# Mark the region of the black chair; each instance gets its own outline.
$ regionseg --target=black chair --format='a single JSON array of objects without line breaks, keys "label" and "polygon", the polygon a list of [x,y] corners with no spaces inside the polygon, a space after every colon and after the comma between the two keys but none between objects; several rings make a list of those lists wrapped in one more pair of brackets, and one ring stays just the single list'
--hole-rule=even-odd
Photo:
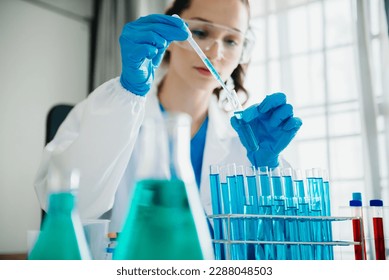
[{"label": "black chair", "polygon": [[47,116],[46,123],[46,135],[45,144],[48,144],[54,137],[59,127],[65,119],[71,110],[74,106],[72,105],[64,104],[60,104],[52,107],[49,112]]},{"label": "black chair", "polygon": [[[65,104],[57,104],[59,105],[54,105],[50,110],[47,116],[46,121],[46,130],[45,145],[47,145],[54,137],[59,127],[65,119],[74,106],[75,105]],[[44,219],[45,214],[46,214],[44,210],[42,208],[41,222],[41,226]]]}]

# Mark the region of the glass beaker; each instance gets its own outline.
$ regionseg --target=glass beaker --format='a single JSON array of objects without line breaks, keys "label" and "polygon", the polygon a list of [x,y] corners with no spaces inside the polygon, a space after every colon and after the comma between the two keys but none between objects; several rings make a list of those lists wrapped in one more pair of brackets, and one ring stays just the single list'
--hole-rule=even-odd
[{"label": "glass beaker", "polygon": [[113,258],[118,259],[158,260],[169,259],[179,260],[184,259],[214,259],[210,233],[207,225],[205,213],[201,203],[190,159],[190,131],[191,119],[189,115],[182,113],[166,113],[162,115],[164,121],[146,120],[140,129],[138,141],[141,141],[142,150],[137,172],[137,181],[127,217],[119,237]]}]

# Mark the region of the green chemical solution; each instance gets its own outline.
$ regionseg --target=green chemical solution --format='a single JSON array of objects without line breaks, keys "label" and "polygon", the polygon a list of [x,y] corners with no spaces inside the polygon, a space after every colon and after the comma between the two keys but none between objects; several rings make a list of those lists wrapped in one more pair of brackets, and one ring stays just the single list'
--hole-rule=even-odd
[{"label": "green chemical solution", "polygon": [[119,260],[188,260],[203,259],[202,252],[195,224],[188,202],[187,194],[184,182],[176,179],[170,180],[146,179],[138,182],[136,186],[132,203],[125,223],[122,231],[119,236],[117,246],[113,258]]},{"label": "green chemical solution", "polygon": [[73,220],[74,216],[75,198],[73,194],[66,192],[51,194],[49,198],[49,207],[48,212],[43,222],[42,229],[36,242],[28,257],[31,260],[73,260],[90,259],[90,254],[87,248],[85,237],[79,220]]}]

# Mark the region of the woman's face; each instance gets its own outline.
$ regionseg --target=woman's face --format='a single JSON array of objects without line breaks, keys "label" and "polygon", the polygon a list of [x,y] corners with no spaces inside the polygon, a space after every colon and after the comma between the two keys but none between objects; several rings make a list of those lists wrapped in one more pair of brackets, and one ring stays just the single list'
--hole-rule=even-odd
[{"label": "woman's face", "polygon": [[[208,50],[203,50],[224,81],[228,78],[239,63],[240,56],[231,55],[231,47],[234,42],[231,37],[235,30],[245,33],[248,27],[248,22],[249,14],[248,7],[240,0],[192,0],[190,7],[182,12],[180,16],[185,20],[191,20],[202,21],[219,26],[227,27],[226,29],[222,28],[217,28],[211,31],[215,41]],[[169,46],[170,54],[170,62],[169,71],[173,71],[179,79],[183,79],[189,86],[193,86],[199,89],[212,91],[219,86],[219,85],[205,66],[193,49],[183,47],[174,43]],[[232,29],[232,32],[227,31]]]}]

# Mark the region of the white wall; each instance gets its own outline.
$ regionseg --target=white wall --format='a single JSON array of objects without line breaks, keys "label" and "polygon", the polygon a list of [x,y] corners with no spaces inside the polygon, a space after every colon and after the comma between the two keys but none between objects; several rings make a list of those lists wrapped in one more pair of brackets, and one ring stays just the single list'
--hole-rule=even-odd
[{"label": "white wall", "polygon": [[46,114],[53,105],[59,103],[76,103],[85,98],[88,92],[89,38],[90,33],[88,20],[92,13],[92,0],[74,1],[47,0],[43,1],[86,18],[87,20],[79,19],[59,13],[53,9],[47,9],[30,1],[14,0],[0,0],[0,7],[0,253],[22,253],[27,251],[27,230],[38,230],[40,223],[40,210],[33,186],[33,180],[39,164],[44,143]]}]

